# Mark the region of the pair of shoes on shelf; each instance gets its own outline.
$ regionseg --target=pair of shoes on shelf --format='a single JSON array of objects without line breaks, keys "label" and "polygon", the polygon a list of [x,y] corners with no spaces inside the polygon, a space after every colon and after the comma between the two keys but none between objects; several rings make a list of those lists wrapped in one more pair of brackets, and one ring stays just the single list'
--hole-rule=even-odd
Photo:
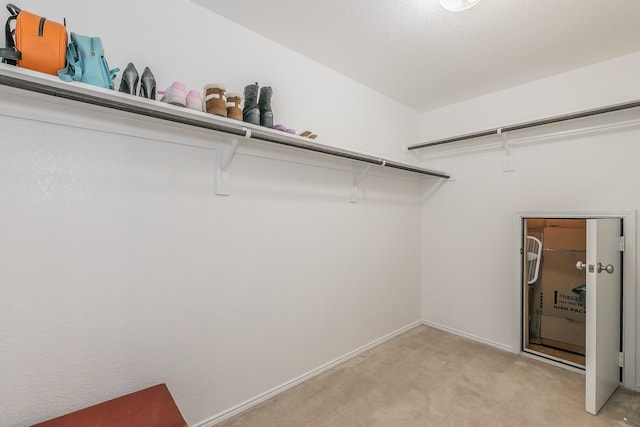
[{"label": "pair of shoes on shelf", "polygon": [[273,126],[272,129],[277,130],[288,133],[292,134],[296,134],[296,133],[295,129],[288,128],[285,126],[281,124],[280,124]]},{"label": "pair of shoes on shelf", "polygon": [[225,87],[219,84],[209,84],[204,87],[205,101],[205,108],[208,113],[237,120],[242,121],[242,109],[240,106],[242,100],[240,94],[232,92],[226,92]]},{"label": "pair of shoes on shelf", "polygon": [[271,100],[273,93],[272,87],[263,87],[261,89],[257,83],[246,86],[244,90],[244,98],[245,98],[243,114],[243,120],[246,122],[271,128],[275,128],[273,124],[274,123],[273,114],[271,107]]},{"label": "pair of shoes on shelf", "polygon": [[314,140],[319,136],[315,134],[310,131],[303,131],[299,136],[308,138]]},{"label": "pair of shoes on shelf", "polygon": [[140,78],[134,64],[129,63],[123,72],[119,89],[120,92],[136,95],[137,91],[138,81],[140,84],[139,96],[146,98],[156,100],[156,81],[154,76],[149,67],[146,66],[141,77]]},{"label": "pair of shoes on shelf", "polygon": [[160,101],[174,105],[185,107],[197,111],[203,111],[203,102],[200,93],[194,90],[191,90],[187,93],[185,85],[180,82],[174,82],[166,91],[158,91],[159,94],[163,95]]}]

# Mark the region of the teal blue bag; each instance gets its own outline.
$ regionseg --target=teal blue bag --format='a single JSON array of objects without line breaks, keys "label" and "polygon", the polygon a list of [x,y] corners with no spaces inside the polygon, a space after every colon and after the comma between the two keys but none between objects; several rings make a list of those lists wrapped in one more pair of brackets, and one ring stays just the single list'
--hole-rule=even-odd
[{"label": "teal blue bag", "polygon": [[113,81],[120,68],[110,69],[104,56],[104,51],[100,37],[92,37],[84,36],[71,32],[66,54],[66,67],[58,72],[59,78],[64,81],[78,81],[97,86],[109,89],[114,89]]}]

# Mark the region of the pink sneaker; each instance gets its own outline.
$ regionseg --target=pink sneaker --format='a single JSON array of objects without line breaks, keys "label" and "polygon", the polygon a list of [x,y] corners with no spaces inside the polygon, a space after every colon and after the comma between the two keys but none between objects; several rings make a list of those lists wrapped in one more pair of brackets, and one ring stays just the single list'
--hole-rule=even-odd
[{"label": "pink sneaker", "polygon": [[187,108],[199,111],[203,111],[203,101],[201,96],[199,92],[194,90],[190,90],[186,96],[186,106]]},{"label": "pink sneaker", "polygon": [[187,103],[186,96],[187,98],[185,85],[179,82],[175,82],[165,91],[158,91],[158,93],[163,95],[160,101],[179,106],[186,107]]}]

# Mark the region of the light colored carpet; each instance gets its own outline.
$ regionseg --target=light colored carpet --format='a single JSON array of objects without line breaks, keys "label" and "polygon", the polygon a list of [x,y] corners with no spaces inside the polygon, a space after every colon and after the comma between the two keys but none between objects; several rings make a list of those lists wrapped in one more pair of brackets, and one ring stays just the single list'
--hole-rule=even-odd
[{"label": "light colored carpet", "polygon": [[625,426],[624,416],[640,422],[640,394],[622,389],[618,390],[596,417],[584,412],[584,398],[585,376],[576,373],[424,326],[420,326],[306,382],[220,424],[218,426],[279,426],[489,426]]}]

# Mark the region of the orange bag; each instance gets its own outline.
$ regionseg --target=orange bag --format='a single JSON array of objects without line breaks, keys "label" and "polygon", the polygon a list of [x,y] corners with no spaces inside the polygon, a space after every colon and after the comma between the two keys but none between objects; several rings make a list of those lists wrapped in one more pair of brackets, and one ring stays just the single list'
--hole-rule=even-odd
[{"label": "orange bag", "polygon": [[[59,70],[65,68],[65,56],[68,40],[67,32],[64,25],[36,15],[26,11],[22,11],[12,4],[8,4],[7,8],[11,14],[5,27],[7,49],[0,49],[0,56],[4,58],[3,62],[57,76]],[[10,30],[10,21],[16,20],[15,30]]]}]

